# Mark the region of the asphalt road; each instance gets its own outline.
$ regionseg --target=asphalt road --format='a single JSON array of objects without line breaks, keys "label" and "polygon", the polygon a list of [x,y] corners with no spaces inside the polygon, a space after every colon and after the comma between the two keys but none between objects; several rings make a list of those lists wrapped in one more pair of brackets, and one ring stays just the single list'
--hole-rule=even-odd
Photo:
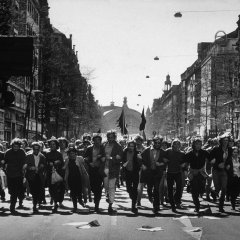
[{"label": "asphalt road", "polygon": [[[175,214],[166,206],[162,208],[158,215],[153,215],[151,204],[146,197],[142,199],[142,207],[138,209],[140,214],[136,215],[130,212],[131,203],[124,187],[117,189],[115,206],[118,210],[116,215],[109,216],[107,212],[107,204],[104,196],[100,204],[101,211],[100,214],[93,213],[93,203],[89,203],[90,210],[87,208],[85,209],[79,206],[79,213],[71,214],[72,204],[68,196],[65,199],[63,209],[59,209],[58,213],[52,214],[48,197],[47,200],[48,204],[43,207],[38,215],[32,215],[32,208],[31,200],[24,200],[25,210],[18,210],[20,214],[16,216],[10,215],[8,202],[4,203],[0,203],[0,240],[60,240],[76,239],[91,240],[126,240],[131,239],[142,240],[149,239],[154,240],[165,239],[169,240],[194,239],[222,240],[220,239],[237,240],[240,236],[240,212],[231,210],[229,201],[225,207],[226,213],[221,215],[217,210],[216,204],[202,201],[202,211],[207,208],[209,203],[212,214],[202,213],[199,217],[193,212],[194,208],[189,194],[184,191],[183,200],[184,209],[180,210]],[[163,230],[154,232],[136,230],[143,226],[154,227],[161,227]],[[101,226],[95,227],[90,227],[86,224],[84,228],[77,228],[82,224],[92,221],[96,219]]]}]

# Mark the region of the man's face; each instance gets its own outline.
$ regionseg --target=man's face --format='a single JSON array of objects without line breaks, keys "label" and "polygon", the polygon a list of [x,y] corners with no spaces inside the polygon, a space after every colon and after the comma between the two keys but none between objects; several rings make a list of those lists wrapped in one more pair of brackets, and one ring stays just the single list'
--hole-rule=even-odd
[{"label": "man's face", "polygon": [[177,151],[178,149],[179,151],[181,144],[180,146],[180,142],[176,141],[175,143],[174,141],[172,148]]},{"label": "man's face", "polygon": [[223,147],[227,147],[229,141],[228,138],[224,138],[223,140],[222,138],[222,143]]},{"label": "man's face", "polygon": [[33,146],[33,153],[34,155],[38,155],[39,151],[40,151],[40,147],[38,146]]},{"label": "man's face", "polygon": [[161,145],[161,141],[157,140],[158,141],[154,141],[153,144],[154,149],[160,149]]},{"label": "man's face", "polygon": [[136,145],[139,146],[143,145],[142,144],[142,141],[139,139],[136,140]]},{"label": "man's face", "polygon": [[202,146],[202,142],[200,141],[196,141],[194,144],[196,150],[199,151],[200,150]]},{"label": "man's face", "polygon": [[95,137],[93,141],[95,146],[99,146],[101,143],[101,139],[98,137],[96,137],[96,139]]},{"label": "man's face", "polygon": [[12,144],[14,145],[12,147],[13,151],[18,151],[20,149],[20,145],[16,144]]},{"label": "man's face", "polygon": [[107,137],[108,141],[108,142],[112,143],[115,139],[115,135],[113,134],[111,134]]},{"label": "man's face", "polygon": [[61,149],[65,149],[66,146],[65,141],[61,141],[63,140],[59,141],[59,145]]},{"label": "man's face", "polygon": [[49,146],[51,150],[56,150],[57,147],[55,142],[53,141],[51,142],[50,142]]},{"label": "man's face", "polygon": [[128,146],[128,150],[131,152],[135,151],[134,150],[134,144],[132,143],[131,142]]}]

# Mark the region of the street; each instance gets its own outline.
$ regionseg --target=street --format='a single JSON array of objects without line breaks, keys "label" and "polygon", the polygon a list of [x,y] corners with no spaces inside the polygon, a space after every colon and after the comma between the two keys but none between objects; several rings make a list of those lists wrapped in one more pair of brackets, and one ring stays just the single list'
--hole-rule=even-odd
[{"label": "street", "polygon": [[[32,205],[30,200],[24,200],[25,210],[18,210],[20,214],[17,216],[10,215],[9,209],[9,203],[1,203],[0,214],[1,219],[0,230],[1,240],[12,240],[16,239],[20,240],[25,239],[34,240],[47,239],[51,240],[82,239],[101,240],[114,239],[118,240],[137,239],[179,239],[208,239],[206,240],[223,239],[234,240],[239,238],[240,234],[239,229],[239,222],[240,212],[231,210],[230,203],[227,201],[225,209],[227,213],[221,214],[217,211],[216,204],[209,203],[212,213],[203,213],[198,217],[193,211],[193,206],[190,194],[184,192],[183,199],[183,203],[184,209],[180,210],[176,214],[166,207],[161,206],[161,210],[158,215],[154,215],[150,203],[146,197],[146,189],[144,192],[144,197],[138,215],[134,215],[130,210],[131,203],[124,187],[122,187],[116,191],[116,196],[115,207],[119,210],[116,215],[109,216],[107,212],[107,204],[103,196],[100,205],[101,212],[98,214],[93,213],[93,203],[89,203],[90,209],[90,213],[87,209],[79,208],[79,213],[71,214],[72,204],[69,197],[65,197],[64,208],[59,210],[58,214],[52,214],[50,205],[48,204],[43,207],[37,215],[32,215]],[[96,219],[101,226],[95,227],[86,226],[82,229],[76,228],[80,225],[92,221]],[[148,228],[153,227],[161,227],[162,231],[151,232],[149,231],[140,231],[136,229],[143,226]],[[209,206],[207,202],[202,201],[202,211]],[[49,196],[46,201],[49,203]],[[7,200],[9,199],[9,195],[7,195]]]}]

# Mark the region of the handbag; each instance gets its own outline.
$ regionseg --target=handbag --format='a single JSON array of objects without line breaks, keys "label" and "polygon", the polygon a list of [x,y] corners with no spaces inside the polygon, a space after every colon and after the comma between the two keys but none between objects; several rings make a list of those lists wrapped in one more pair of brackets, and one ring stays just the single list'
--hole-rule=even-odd
[{"label": "handbag", "polygon": [[55,168],[53,168],[51,178],[51,184],[55,184],[59,182],[62,182],[63,180],[63,179],[57,172]]}]

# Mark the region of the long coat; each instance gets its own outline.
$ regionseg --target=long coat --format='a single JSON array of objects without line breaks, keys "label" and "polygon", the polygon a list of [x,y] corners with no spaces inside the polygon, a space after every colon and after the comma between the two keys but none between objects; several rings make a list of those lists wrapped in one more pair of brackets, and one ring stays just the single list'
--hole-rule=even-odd
[{"label": "long coat", "polygon": [[41,182],[44,186],[45,183],[46,175],[46,160],[45,156],[41,153],[39,153],[39,161],[37,173],[36,170],[31,170],[30,168],[35,166],[34,154],[33,153],[26,155],[26,162],[27,166],[26,177],[28,181],[30,181],[34,180],[36,174],[38,174],[41,180]]}]

